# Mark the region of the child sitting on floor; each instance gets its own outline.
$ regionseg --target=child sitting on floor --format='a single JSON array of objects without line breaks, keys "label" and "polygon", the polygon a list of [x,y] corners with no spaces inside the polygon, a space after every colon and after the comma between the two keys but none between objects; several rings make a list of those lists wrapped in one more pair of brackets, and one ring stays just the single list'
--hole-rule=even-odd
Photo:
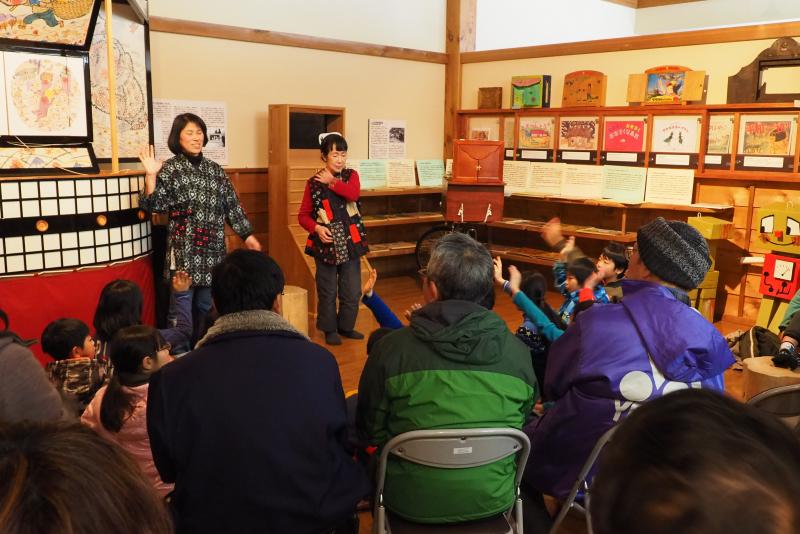
[{"label": "child sitting on floor", "polygon": [[90,427],[102,437],[121,446],[134,458],[162,498],[172,491],[173,485],[162,481],[153,461],[146,423],[146,417],[149,379],[152,374],[171,361],[170,346],[158,330],[146,325],[136,325],[122,328],[115,335],[109,347],[110,358],[115,371],[108,385],[100,389],[81,417],[81,422]]},{"label": "child sitting on floor", "polygon": [[72,405],[79,416],[105,380],[106,369],[96,357],[95,343],[90,335],[88,326],[78,319],[62,318],[48,324],[42,334],[41,339],[42,349],[56,361],[47,364],[46,371],[50,380],[61,395],[67,406]]},{"label": "child sitting on floor", "polygon": [[596,263],[596,268],[599,275],[599,280],[603,287],[607,295],[610,302],[619,302],[622,297],[621,279],[623,279],[629,263],[625,246],[615,242],[609,242],[600,255]]}]

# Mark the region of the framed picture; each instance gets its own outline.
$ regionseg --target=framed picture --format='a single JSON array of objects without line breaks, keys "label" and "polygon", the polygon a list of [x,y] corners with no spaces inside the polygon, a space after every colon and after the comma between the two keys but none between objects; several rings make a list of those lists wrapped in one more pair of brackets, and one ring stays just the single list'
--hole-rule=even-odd
[{"label": "framed picture", "polygon": [[[134,9],[125,3],[114,3],[112,26],[117,86],[116,90],[119,157],[121,161],[136,161],[140,148],[153,143],[152,90],[150,67],[148,26],[140,21]],[[111,141],[109,108],[106,31],[105,24],[105,12],[101,11],[89,52],[89,60],[91,87],[91,110],[93,129],[93,147],[100,162],[111,160]]]},{"label": "framed picture", "polygon": [[792,115],[741,115],[740,120],[738,154],[758,156],[793,156],[797,126],[797,114]]},{"label": "framed picture", "polygon": [[701,116],[653,116],[651,152],[664,153],[697,153],[699,149]]},{"label": "framed picture", "polygon": [[645,103],[653,104],[672,103],[678,103],[682,100],[682,96],[685,83],[686,71],[668,71],[664,72],[647,73],[647,85]]},{"label": "framed picture", "polygon": [[62,174],[77,172],[90,174],[99,172],[96,158],[90,144],[86,143],[73,146],[44,146],[11,144],[7,143],[0,147],[0,175]]},{"label": "framed picture", "polygon": [[560,121],[559,130],[559,150],[569,149],[574,150],[597,150],[598,144],[599,117],[562,117]]},{"label": "framed picture", "polygon": [[553,148],[554,144],[554,133],[555,117],[524,116],[519,118],[518,148],[533,149],[543,149],[548,150]]},{"label": "framed picture", "polygon": [[732,114],[723,115],[719,114],[709,115],[708,138],[706,150],[706,154],[730,155],[732,148],[733,129],[734,117]]},{"label": "framed picture", "polygon": [[1,0],[0,5],[0,44],[7,44],[71,50],[87,50],[95,27],[100,5],[100,0]]},{"label": "framed picture", "polygon": [[63,52],[57,55],[52,52],[18,52],[3,52],[4,64],[6,105],[8,116],[7,135],[20,138],[34,138],[39,142],[58,142],[65,139],[78,138],[85,140],[91,137],[91,121],[87,103],[88,73],[88,59],[85,52]]},{"label": "framed picture", "polygon": [[603,126],[603,142],[601,158],[604,164],[634,165],[644,165],[645,142],[647,133],[647,116],[632,116],[606,117]]}]

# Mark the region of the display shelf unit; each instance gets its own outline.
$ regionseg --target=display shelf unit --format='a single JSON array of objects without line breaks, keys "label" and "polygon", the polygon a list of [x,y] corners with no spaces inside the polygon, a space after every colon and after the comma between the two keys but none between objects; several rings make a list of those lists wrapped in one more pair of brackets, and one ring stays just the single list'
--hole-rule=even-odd
[{"label": "display shelf unit", "polygon": [[[682,206],[647,204],[628,206],[605,200],[589,201],[515,194],[508,198],[504,215],[508,219],[521,219],[533,221],[529,226],[522,222],[521,228],[490,228],[492,247],[547,249],[535,230],[538,224],[557,214],[565,224],[583,227],[595,227],[630,232],[658,215],[674,219],[682,219],[695,214],[707,214],[733,221],[733,230],[729,238],[720,244],[718,253],[720,277],[717,293],[717,314],[730,320],[755,319],[760,301],[759,286],[760,274],[757,268],[739,265],[741,256],[764,254],[756,219],[757,208],[771,202],[792,202],[800,205],[800,136],[797,131],[800,120],[800,108],[791,103],[755,103],[751,104],[628,106],[624,107],[524,109],[465,109],[457,112],[456,137],[468,137],[471,121],[474,127],[492,126],[492,139],[505,139],[508,159],[516,159],[520,118],[532,116],[554,117],[553,148],[546,161],[558,161],[559,146],[558,125],[562,117],[598,117],[598,149],[592,156],[592,164],[603,164],[603,142],[606,117],[643,117],[648,126],[639,165],[650,166],[654,117],[695,115],[700,118],[699,147],[693,159],[695,180],[693,200],[698,205]],[[755,120],[767,122],[771,114],[794,121],[794,138],[788,140],[782,169],[745,167],[744,154],[739,153],[740,137],[744,137],[745,125]],[[723,116],[730,119],[730,149],[715,152],[706,164],[711,119],[719,120]],[[580,246],[591,255],[596,255],[611,236],[599,233],[580,237]],[[514,261],[541,264],[543,256],[526,256],[530,251],[514,256]]]},{"label": "display shelf unit", "polygon": [[370,249],[367,258],[381,274],[386,276],[410,273],[417,268],[414,256],[416,243],[420,236],[431,227],[444,222],[441,207],[442,188],[433,187],[415,187],[398,189],[379,189],[362,191],[361,202],[361,209]]}]

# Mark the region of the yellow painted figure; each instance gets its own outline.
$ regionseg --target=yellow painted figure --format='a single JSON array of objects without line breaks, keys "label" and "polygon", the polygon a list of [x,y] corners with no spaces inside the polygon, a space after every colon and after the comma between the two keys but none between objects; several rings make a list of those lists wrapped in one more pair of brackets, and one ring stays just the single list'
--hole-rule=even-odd
[{"label": "yellow painted figure", "polygon": [[776,332],[785,312],[789,302],[796,292],[800,281],[800,210],[791,203],[775,203],[761,208],[757,212],[761,242],[770,252],[765,257],[761,272],[761,280],[760,291],[762,299],[756,324]]}]

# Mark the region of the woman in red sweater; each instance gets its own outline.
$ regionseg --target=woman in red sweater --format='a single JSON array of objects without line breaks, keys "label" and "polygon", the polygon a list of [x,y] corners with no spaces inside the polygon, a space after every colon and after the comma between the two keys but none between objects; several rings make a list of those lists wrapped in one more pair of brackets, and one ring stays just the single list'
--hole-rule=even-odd
[{"label": "woman in red sweater", "polygon": [[[325,162],[325,167],[307,181],[298,216],[299,224],[309,232],[305,252],[314,257],[316,266],[317,312],[317,328],[325,333],[325,342],[330,345],[341,345],[341,336],[362,340],[364,335],[354,329],[357,315],[360,292],[360,257],[368,252],[366,236],[359,209],[360,185],[358,173],[351,169],[345,168],[347,155],[347,142],[339,133],[332,133],[320,138],[321,159]],[[337,313],[337,293],[339,302]]]}]

